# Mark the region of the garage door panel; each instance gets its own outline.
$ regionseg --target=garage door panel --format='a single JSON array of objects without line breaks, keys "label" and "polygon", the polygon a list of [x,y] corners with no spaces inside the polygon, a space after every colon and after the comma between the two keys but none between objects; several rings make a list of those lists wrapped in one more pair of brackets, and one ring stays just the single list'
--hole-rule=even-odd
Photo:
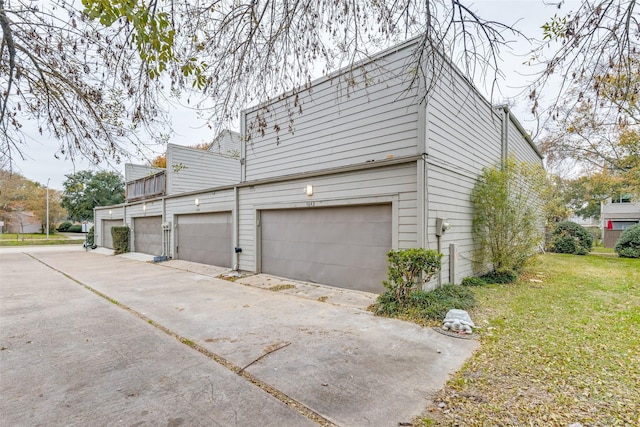
[{"label": "garage door panel", "polygon": [[386,254],[392,245],[392,220],[391,205],[369,205],[342,207],[305,209],[271,210],[261,212],[261,259],[263,272],[302,280],[348,288],[376,292],[383,292],[384,288],[381,283],[386,277]]},{"label": "garage door panel", "polygon": [[178,259],[225,267],[231,267],[232,259],[232,221],[231,212],[210,213],[179,215],[177,219],[177,242],[178,248],[177,255]]},{"label": "garage door panel", "polygon": [[[320,243],[300,242],[290,245],[284,245],[279,242],[264,242],[262,246],[263,258],[284,260],[288,262],[295,262],[302,261],[300,258],[300,253],[304,253],[306,258],[310,260],[317,259],[321,260],[323,264],[338,265],[351,265],[354,261],[354,256],[358,261],[358,266],[372,268],[378,267],[381,263],[386,265],[386,249],[384,255],[378,248],[365,245],[363,246],[347,246],[342,244],[330,243]],[[354,248],[359,252],[354,255]]]},{"label": "garage door panel", "polygon": [[363,223],[327,222],[320,225],[316,223],[291,223],[281,222],[280,224],[288,229],[284,235],[279,227],[267,227],[263,232],[262,236],[263,240],[283,241],[294,242],[302,242],[309,241],[322,243],[323,242],[350,241],[357,245],[387,245],[390,241],[390,237],[377,232],[384,223]]},{"label": "garage door panel", "polygon": [[154,216],[152,217],[134,218],[134,251],[153,255],[162,255],[162,216]]}]

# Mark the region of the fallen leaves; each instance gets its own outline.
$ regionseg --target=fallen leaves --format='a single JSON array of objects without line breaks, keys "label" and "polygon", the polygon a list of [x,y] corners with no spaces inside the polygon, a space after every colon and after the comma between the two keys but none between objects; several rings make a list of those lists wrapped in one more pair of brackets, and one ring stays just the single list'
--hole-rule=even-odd
[{"label": "fallen leaves", "polygon": [[[640,283],[640,270],[636,261],[590,257],[579,258],[548,254],[541,257],[536,272],[529,274],[515,286],[504,287],[499,285],[474,289],[479,307],[471,313],[477,324],[485,325],[481,331],[481,348],[433,399],[433,404],[426,408],[424,418],[414,421],[419,425],[447,425],[470,426],[503,425],[527,426],[532,425],[565,426],[579,422],[585,425],[640,426],[640,337],[636,332],[640,326],[640,289],[632,283]],[[544,278],[544,285],[530,279]]]}]

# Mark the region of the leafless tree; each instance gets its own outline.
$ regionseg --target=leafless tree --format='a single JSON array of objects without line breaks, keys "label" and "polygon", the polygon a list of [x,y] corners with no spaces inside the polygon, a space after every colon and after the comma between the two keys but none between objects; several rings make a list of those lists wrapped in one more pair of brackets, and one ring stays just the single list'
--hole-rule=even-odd
[{"label": "leafless tree", "polygon": [[[297,92],[308,89],[311,79],[342,66],[354,67],[373,53],[414,36],[421,40],[407,69],[415,76],[414,83],[429,88],[441,69],[441,54],[452,59],[469,78],[486,76],[491,86],[500,72],[498,55],[501,47],[518,32],[506,24],[483,19],[473,8],[470,0],[227,0],[115,0],[108,2],[93,0],[53,0],[43,4],[21,0],[0,0],[0,26],[3,32],[0,47],[0,155],[4,164],[23,152],[26,122],[35,122],[42,134],[50,133],[60,141],[60,155],[71,157],[82,155],[96,161],[126,155],[128,141],[141,149],[140,135],[159,133],[166,119],[165,108],[171,97],[179,97],[208,119],[212,127],[224,127],[235,120],[240,110],[282,93],[291,95],[293,111]],[[564,86],[548,112],[550,117],[559,113],[555,106],[564,105],[576,80],[612,73],[620,77],[633,71],[633,63],[626,60],[637,50],[638,25],[635,0],[584,0],[578,10],[564,18],[550,18],[546,42],[559,42],[560,48],[548,59],[539,50],[534,60],[547,65],[531,92],[534,112],[543,113],[539,98],[551,76],[562,72]],[[631,84],[619,97],[625,100],[634,90]]]},{"label": "leafless tree", "polygon": [[413,36],[421,35],[422,41],[416,55],[418,78],[432,78],[439,68],[433,51],[455,57],[467,73],[494,76],[498,73],[497,55],[509,26],[483,19],[462,0],[430,0],[426,1],[316,0],[150,0],[101,2],[86,0],[83,8],[72,0],[53,0],[43,4],[21,0],[0,0],[0,24],[2,31],[0,74],[1,95],[0,100],[1,154],[5,163],[23,151],[25,141],[24,126],[27,121],[37,122],[40,133],[50,133],[60,141],[59,154],[73,158],[81,155],[97,161],[126,154],[124,143],[135,139],[140,129],[157,131],[169,95],[180,96],[207,117],[213,126],[222,126],[234,120],[241,109],[264,101],[278,93],[305,88],[312,78],[341,66],[352,65],[375,51]]}]

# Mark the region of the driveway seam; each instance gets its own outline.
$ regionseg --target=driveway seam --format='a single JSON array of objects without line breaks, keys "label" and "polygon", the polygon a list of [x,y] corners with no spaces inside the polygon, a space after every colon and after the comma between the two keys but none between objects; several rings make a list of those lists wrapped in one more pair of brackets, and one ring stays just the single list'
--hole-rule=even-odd
[{"label": "driveway seam", "polygon": [[[261,389],[287,406],[294,409],[307,418],[322,426],[331,427],[339,427],[331,421],[300,402],[288,396],[284,393],[247,372],[242,368],[234,364],[223,357],[209,350],[197,343],[187,338],[156,322],[147,316],[116,300],[60,270],[48,264],[30,253],[24,253],[28,256],[79,285],[144,321],[159,330],[216,362]],[[270,353],[266,353],[251,364],[252,364]]]}]

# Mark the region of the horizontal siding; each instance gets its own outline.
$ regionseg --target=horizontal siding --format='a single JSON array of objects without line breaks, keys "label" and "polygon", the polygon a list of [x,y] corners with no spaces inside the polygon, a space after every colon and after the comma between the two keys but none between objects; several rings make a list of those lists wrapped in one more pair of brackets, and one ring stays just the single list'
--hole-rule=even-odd
[{"label": "horizontal siding", "polygon": [[[323,81],[313,86],[311,90],[301,92],[297,102],[290,96],[268,105],[266,110],[255,109],[247,112],[245,120],[245,134],[249,132],[259,115],[264,115],[267,124],[265,136],[253,133],[245,144],[246,172],[245,179],[249,181],[278,176],[284,171],[288,173],[299,173],[366,162],[385,158],[390,155],[397,157],[416,154],[419,100],[414,91],[406,91],[408,75],[405,68],[411,49],[405,49],[382,59],[377,65],[368,64],[366,76],[360,69],[355,70],[347,84],[344,75]],[[296,111],[290,115],[288,108],[292,108]],[[281,128],[278,132],[274,128],[276,124]],[[288,129],[291,124],[293,133]]]},{"label": "horizontal siding", "polygon": [[240,178],[240,164],[238,159],[212,152],[169,144],[167,151],[168,174],[167,179],[167,191],[169,195],[238,183]]},{"label": "horizontal siding", "polygon": [[103,224],[103,220],[109,220],[124,219],[124,210],[122,207],[112,208],[106,207],[104,208],[96,208],[94,218],[94,241],[96,245],[101,247],[105,245],[103,245],[103,232],[102,228]]},{"label": "horizontal siding", "polygon": [[[435,228],[436,218],[446,218],[452,227],[441,238],[441,251],[444,255],[442,283],[459,283],[465,277],[473,275],[472,257],[474,249],[472,228],[473,208],[470,199],[470,195],[476,179],[458,174],[450,170],[431,164],[428,167],[427,177],[429,185],[428,204],[428,248],[437,250],[437,240],[435,234]],[[456,267],[456,277],[449,277],[449,246],[452,242],[457,245],[458,257]]]},{"label": "horizontal siding", "polygon": [[[431,249],[437,249],[437,239],[435,235],[436,218],[446,218],[452,227],[441,237],[440,249],[443,254],[442,283],[459,283],[465,277],[474,275],[473,254],[475,248],[472,229],[473,208],[470,198],[471,192],[482,169],[498,164],[502,155],[502,114],[496,112],[486,100],[456,72],[442,74],[429,99],[427,110],[427,137],[426,146],[428,157],[427,176],[427,246]],[[455,277],[449,277],[449,244],[455,244],[457,253]]]},{"label": "horizontal siding", "polygon": [[513,155],[516,159],[537,164],[542,164],[542,161],[526,139],[512,121],[509,121],[508,134],[508,154]]},{"label": "horizontal siding", "polygon": [[129,182],[133,181],[153,175],[164,170],[161,168],[157,168],[145,165],[140,165],[127,163],[125,166],[125,182]]},{"label": "horizontal siding", "polygon": [[640,203],[614,203],[608,202],[603,204],[602,211],[602,216],[609,215],[619,215],[617,216],[611,216],[613,219],[614,217],[621,218],[627,217],[631,218],[640,217]]},{"label": "horizontal siding", "polygon": [[240,154],[240,142],[241,138],[239,133],[227,130],[224,130],[214,139],[209,148],[208,151],[219,154],[222,154],[232,156],[236,156]]},{"label": "horizontal siding", "polygon": [[[416,222],[416,163],[405,164],[353,172],[340,173],[328,176],[292,180],[283,182],[240,188],[239,237],[242,250],[240,257],[240,269],[251,271],[256,271],[256,210],[267,207],[271,208],[304,207],[308,201],[313,201],[318,206],[335,206],[350,200],[383,196],[396,196],[398,200],[398,231],[397,241],[400,248],[415,247],[417,243]],[[309,197],[303,192],[307,184],[313,185],[313,196]]]},{"label": "horizontal siding", "polygon": [[430,97],[427,112],[427,152],[431,161],[442,164],[454,169],[472,174],[478,174],[484,167],[498,163],[501,157],[501,118],[479,94],[469,86],[467,82],[456,73],[444,73]]}]

